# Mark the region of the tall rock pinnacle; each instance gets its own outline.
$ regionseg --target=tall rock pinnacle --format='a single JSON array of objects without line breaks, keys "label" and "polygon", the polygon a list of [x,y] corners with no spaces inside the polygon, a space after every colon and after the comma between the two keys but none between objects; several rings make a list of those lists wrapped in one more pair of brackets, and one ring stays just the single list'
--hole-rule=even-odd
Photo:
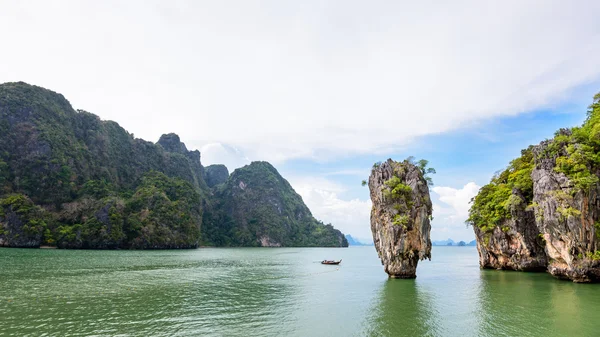
[{"label": "tall rock pinnacle", "polygon": [[368,183],[370,191],[370,196],[373,204],[371,212],[371,228],[376,249],[386,272],[391,278],[415,278],[418,261],[431,257],[430,223],[432,212],[432,208],[427,181],[424,176],[423,169],[418,167],[409,161],[398,162],[388,159],[385,163],[374,165]]}]

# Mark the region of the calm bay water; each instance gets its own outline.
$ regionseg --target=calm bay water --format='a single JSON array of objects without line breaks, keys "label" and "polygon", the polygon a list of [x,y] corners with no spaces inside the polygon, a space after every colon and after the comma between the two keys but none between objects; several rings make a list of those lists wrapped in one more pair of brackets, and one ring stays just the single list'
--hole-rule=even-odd
[{"label": "calm bay water", "polygon": [[[476,249],[472,247],[433,247],[433,260],[420,262],[416,280],[388,280],[373,247],[352,247],[347,249],[291,248],[204,249],[175,251],[96,251],[0,249],[0,335],[64,336],[69,335],[168,335],[179,336],[202,335],[355,336],[597,336],[600,332],[600,285],[580,285],[554,279],[543,273],[538,274],[479,270]],[[324,258],[344,260],[340,266],[327,266],[317,263]]]}]

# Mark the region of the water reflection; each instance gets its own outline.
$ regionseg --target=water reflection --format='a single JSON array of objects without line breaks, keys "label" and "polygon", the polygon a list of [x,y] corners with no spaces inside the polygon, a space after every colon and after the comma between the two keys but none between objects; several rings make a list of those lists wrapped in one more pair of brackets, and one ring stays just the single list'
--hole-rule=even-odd
[{"label": "water reflection", "polygon": [[452,336],[458,335],[471,336],[597,336],[600,326],[597,316],[600,305],[600,285],[585,285],[557,280],[545,273],[530,273],[488,270],[480,270],[467,250],[461,251],[454,249],[438,249],[436,257],[432,262],[420,264],[417,280],[389,280],[380,284],[378,293],[371,304],[368,316],[363,325],[362,335],[379,336]]},{"label": "water reflection", "polygon": [[[493,335],[546,336],[593,336],[600,325],[595,316],[600,302],[595,302],[592,298],[599,299],[598,289],[593,285],[580,285],[554,279],[545,273],[528,273],[504,271],[481,271],[482,287],[480,294],[481,322],[478,335],[487,336]],[[587,308],[582,307],[579,302],[587,296]]]},{"label": "water reflection", "polygon": [[432,305],[434,301],[430,294],[429,294],[418,287],[416,280],[398,280],[390,279],[383,283],[379,294],[376,298],[364,334],[371,336],[420,336],[437,335],[436,322],[437,313],[435,309]]}]

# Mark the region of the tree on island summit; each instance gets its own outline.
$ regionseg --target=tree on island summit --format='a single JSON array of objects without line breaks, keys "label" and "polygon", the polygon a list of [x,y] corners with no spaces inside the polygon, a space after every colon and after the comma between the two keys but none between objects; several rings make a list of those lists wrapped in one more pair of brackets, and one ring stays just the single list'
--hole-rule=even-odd
[{"label": "tree on island summit", "polygon": [[[405,163],[409,163],[418,167],[421,171],[424,178],[427,182],[428,186],[433,186],[434,184],[432,178],[428,175],[432,174],[436,174],[436,170],[432,167],[428,167],[429,162],[425,159],[421,159],[415,162],[414,156],[408,156],[404,161]],[[377,162],[373,164],[373,168],[378,168],[381,164],[381,162]],[[361,186],[367,186],[367,181],[362,179]]]}]

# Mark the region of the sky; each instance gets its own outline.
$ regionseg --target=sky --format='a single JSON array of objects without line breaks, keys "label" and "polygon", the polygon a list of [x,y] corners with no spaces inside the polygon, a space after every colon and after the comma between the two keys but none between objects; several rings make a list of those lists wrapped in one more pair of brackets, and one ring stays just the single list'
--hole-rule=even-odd
[{"label": "sky", "polygon": [[455,1],[443,3],[430,1],[241,1],[0,1],[0,82],[22,81],[60,92],[75,106],[116,122],[140,138],[155,141],[164,133],[176,132],[189,148],[201,150],[203,164],[224,163],[231,170],[256,160],[268,160],[289,180],[316,217],[364,241],[370,241],[368,189],[359,185],[369,174],[372,163],[387,159],[426,158],[437,171],[431,192],[434,205],[431,239],[473,240],[472,230],[464,225],[471,197],[525,147],[552,136],[556,129],[580,124],[594,93],[600,91],[600,1]]}]

